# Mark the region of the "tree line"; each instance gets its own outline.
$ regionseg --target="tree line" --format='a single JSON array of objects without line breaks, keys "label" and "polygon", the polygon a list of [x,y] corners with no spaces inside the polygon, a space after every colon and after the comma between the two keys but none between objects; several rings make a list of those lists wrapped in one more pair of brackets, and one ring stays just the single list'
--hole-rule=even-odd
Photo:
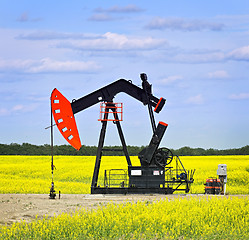
[{"label": "tree line", "polygon": [[[9,144],[0,144],[0,155],[51,155],[52,152],[50,144],[39,145],[35,145],[28,143],[19,144],[15,143]],[[210,148],[211,149],[195,148],[187,147],[187,146],[177,149],[170,149],[174,155],[183,156],[198,156],[221,155],[249,155],[249,145],[239,148],[228,149],[222,150]],[[79,151],[75,150],[75,149],[68,145],[54,145],[53,148],[53,154],[56,155],[92,156],[96,155],[97,151],[97,146],[87,146],[83,145]],[[124,155],[121,146],[106,146],[104,148],[103,155],[112,156],[120,156]],[[127,146],[128,151],[130,156],[138,156],[138,154],[146,146]]]}]

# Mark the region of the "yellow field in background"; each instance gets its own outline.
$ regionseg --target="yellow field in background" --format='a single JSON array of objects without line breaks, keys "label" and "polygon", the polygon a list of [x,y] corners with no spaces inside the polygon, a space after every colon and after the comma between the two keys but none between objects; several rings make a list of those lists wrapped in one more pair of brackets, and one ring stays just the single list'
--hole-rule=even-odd
[{"label": "yellow field in background", "polygon": [[[201,196],[193,195],[188,198],[176,198],[171,201],[166,199],[156,202],[145,201],[134,203],[112,204],[101,206],[94,210],[79,209],[78,211],[70,213],[64,213],[50,219],[36,219],[30,223],[22,222],[0,227],[0,239],[118,239],[245,239],[249,239],[249,201],[248,196],[232,196],[228,197],[218,196]],[[49,193],[51,178],[51,157],[47,156],[0,156],[0,193]],[[206,156],[204,157],[180,157],[186,169],[196,169],[195,180],[190,193],[204,193],[204,184],[207,178],[216,177],[218,164],[227,164],[228,174],[227,194],[249,194],[249,156]],[[72,156],[54,156],[54,163],[56,167],[54,172],[55,190],[64,193],[79,193],[83,194],[90,193],[91,181],[96,157]],[[125,157],[107,157],[102,157],[100,173],[100,183],[103,183],[103,177],[104,169],[117,168],[127,168]],[[131,157],[132,165],[138,165],[139,161],[137,157]]]},{"label": "yellow field in background", "polygon": [[[51,181],[51,156],[0,156],[0,193],[49,193]],[[186,169],[196,169],[194,180],[190,193],[204,193],[204,185],[206,178],[217,177],[216,173],[219,164],[227,164],[228,173],[227,194],[249,194],[249,156],[186,156],[180,157],[183,164]],[[56,168],[54,172],[55,191],[63,193],[86,194],[90,192],[91,181],[95,162],[95,156],[54,156],[54,164]],[[127,168],[126,157],[114,156],[103,156],[102,158],[99,179],[99,184],[103,184],[104,169],[114,169]],[[139,159],[136,157],[131,157],[132,165],[139,165]]]}]

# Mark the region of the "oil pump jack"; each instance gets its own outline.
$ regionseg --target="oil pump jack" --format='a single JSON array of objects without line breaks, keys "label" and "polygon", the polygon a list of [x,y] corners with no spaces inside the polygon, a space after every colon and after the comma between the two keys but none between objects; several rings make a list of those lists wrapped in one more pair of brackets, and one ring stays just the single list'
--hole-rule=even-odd
[{"label": "oil pump jack", "polygon": [[[70,103],[56,88],[52,91],[51,98],[51,110],[56,124],[62,135],[69,144],[78,150],[82,147],[74,116],[75,114],[88,108],[98,103],[102,103],[103,115],[101,120],[102,126],[100,133],[96,158],[91,187],[91,194],[123,194],[130,193],[134,194],[155,193],[171,194],[176,191],[182,191],[189,192],[190,186],[193,181],[194,171],[186,171],[179,157],[173,155],[170,149],[164,147],[159,149],[160,143],[167,128],[168,124],[161,121],[156,125],[153,111],[159,113],[162,109],[166,101],[164,98],[157,98],[152,93],[152,85],[148,82],[146,73],[141,73],[140,77],[142,81],[142,88],[133,84],[131,80],[120,79],[81,98],[74,100]],[[121,127],[119,113],[123,113],[119,106],[113,102],[114,97],[121,92],[125,93],[146,105],[147,105],[153,133],[149,145],[142,150],[138,155],[140,162],[140,166],[133,166],[130,159],[123,132]],[[98,180],[101,161],[103,151],[110,150],[104,148],[104,141],[108,121],[112,121],[116,125],[122,146],[121,150],[125,155],[128,167],[127,169],[109,169],[104,171],[104,183],[101,187]],[[111,112],[113,115],[113,119],[109,119]]]}]

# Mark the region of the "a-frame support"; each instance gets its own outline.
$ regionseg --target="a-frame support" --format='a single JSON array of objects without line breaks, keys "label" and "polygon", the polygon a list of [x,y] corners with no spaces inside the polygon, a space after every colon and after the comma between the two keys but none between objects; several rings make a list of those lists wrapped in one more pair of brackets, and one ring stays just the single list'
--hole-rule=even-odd
[{"label": "a-frame support", "polygon": [[115,110],[115,104],[111,102],[110,103],[106,103],[106,106],[103,120],[101,121],[102,125],[99,140],[97,152],[95,166],[92,181],[91,190],[91,194],[95,194],[95,189],[98,188],[98,184],[97,186],[98,180],[99,172],[104,143],[108,119],[108,117],[110,110],[113,112],[114,118],[116,120],[112,121],[116,124],[119,135],[122,145],[122,150],[124,153],[128,166],[132,166],[130,158],[128,152],[127,147],[123,133],[117,112]]}]

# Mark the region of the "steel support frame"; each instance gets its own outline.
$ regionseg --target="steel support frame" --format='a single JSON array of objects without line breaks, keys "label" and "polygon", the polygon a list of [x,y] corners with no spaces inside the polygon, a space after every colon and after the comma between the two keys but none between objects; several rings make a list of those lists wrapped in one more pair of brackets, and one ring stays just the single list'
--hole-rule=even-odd
[{"label": "steel support frame", "polygon": [[93,192],[91,193],[94,194],[173,194],[174,191],[175,190],[169,187],[167,188],[137,188],[127,187],[129,188],[113,187],[110,188],[106,187],[95,187]]},{"label": "steel support frame", "polygon": [[102,154],[107,125],[109,112],[110,110],[113,111],[114,119],[117,121],[114,121],[115,124],[117,128],[122,145],[124,154],[125,155],[128,166],[132,166],[131,161],[129,156],[127,147],[124,136],[119,119],[118,120],[118,115],[115,111],[115,108],[112,107],[115,105],[110,102],[111,103],[107,103],[107,105],[104,117],[102,121],[101,120],[102,126],[100,133],[99,141],[98,146],[96,158],[94,171],[92,180],[91,189],[91,194],[101,193],[97,190],[101,189],[98,185],[98,180],[99,172],[101,161]]}]

